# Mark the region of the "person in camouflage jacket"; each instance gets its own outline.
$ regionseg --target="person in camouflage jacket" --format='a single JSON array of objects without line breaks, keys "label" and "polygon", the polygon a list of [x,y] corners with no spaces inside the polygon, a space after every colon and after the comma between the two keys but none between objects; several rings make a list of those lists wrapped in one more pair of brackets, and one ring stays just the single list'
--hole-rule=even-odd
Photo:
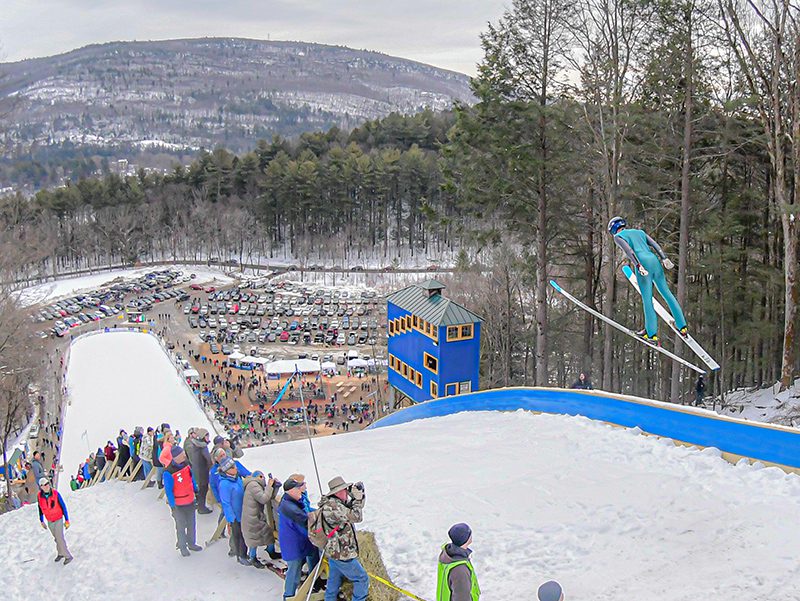
[{"label": "person in camouflage jacket", "polygon": [[343,577],[349,580],[353,583],[352,601],[366,601],[369,585],[369,577],[358,559],[359,551],[354,524],[362,521],[365,498],[363,483],[346,483],[342,477],[338,476],[329,482],[329,491],[321,500],[319,509],[322,513],[323,526],[329,538],[324,550],[329,562],[329,572],[324,601],[336,601]]}]

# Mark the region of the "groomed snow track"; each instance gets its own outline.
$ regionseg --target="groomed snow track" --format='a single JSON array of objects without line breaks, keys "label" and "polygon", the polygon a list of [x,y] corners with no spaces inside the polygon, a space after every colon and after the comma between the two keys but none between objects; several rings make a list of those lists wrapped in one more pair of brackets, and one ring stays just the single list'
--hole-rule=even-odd
[{"label": "groomed snow track", "polygon": [[702,447],[714,447],[722,451],[723,457],[732,462],[745,458],[780,467],[788,472],[800,473],[800,430],[728,417],[704,410],[630,396],[598,391],[571,390],[556,388],[512,387],[443,398],[420,403],[378,420],[369,428],[380,428],[432,417],[437,417],[468,411],[511,411],[522,410],[561,415],[580,416],[615,425],[630,428],[638,427],[645,433],[672,439],[677,442]]}]

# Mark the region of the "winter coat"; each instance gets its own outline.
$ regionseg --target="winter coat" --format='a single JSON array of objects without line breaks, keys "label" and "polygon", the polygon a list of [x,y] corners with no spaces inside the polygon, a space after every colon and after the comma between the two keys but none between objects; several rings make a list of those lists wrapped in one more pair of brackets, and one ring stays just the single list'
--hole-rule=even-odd
[{"label": "winter coat", "polygon": [[165,466],[169,466],[172,461],[172,456],[171,449],[173,444],[165,441],[162,446],[159,456],[159,461],[161,465]]},{"label": "winter coat", "polygon": [[233,477],[223,472],[220,476],[218,489],[219,491],[219,498],[226,520],[230,523],[237,522],[241,523],[242,519],[242,514],[244,490],[243,480],[240,475]]},{"label": "winter coat", "polygon": [[582,382],[579,378],[572,384],[571,388],[574,389],[592,390],[593,388],[589,378],[585,378]]},{"label": "winter coat", "polygon": [[109,444],[104,449],[104,454],[107,460],[108,461],[112,461],[113,463],[115,456],[116,458],[116,450],[114,446]]},{"label": "winter coat", "polygon": [[123,468],[130,458],[130,450],[126,440],[119,436],[117,440],[118,462],[118,467]]},{"label": "winter coat", "polygon": [[284,560],[291,561],[302,559],[316,552],[316,547],[309,541],[307,527],[308,515],[301,501],[294,500],[288,494],[284,494],[278,507],[278,531],[281,553]]},{"label": "winter coat", "polygon": [[98,473],[103,470],[106,464],[106,459],[103,453],[99,450],[95,457],[95,466]]},{"label": "winter coat", "polygon": [[207,443],[200,439],[196,438],[191,438],[187,440],[185,448],[188,460],[196,477],[198,484],[208,484],[209,472],[213,464],[213,461],[207,447]]},{"label": "winter coat", "polygon": [[153,436],[145,435],[142,439],[140,444],[139,455],[142,460],[152,464],[153,447],[154,443]]},{"label": "winter coat", "polygon": [[[209,472],[209,476],[208,480],[209,484],[209,488],[212,492],[214,498],[218,503],[220,502],[219,485],[221,475],[218,471],[218,464],[215,463],[211,468]],[[238,474],[243,477],[251,476],[251,472],[248,470],[237,461],[234,462],[237,467]]]},{"label": "winter coat", "polygon": [[[447,576],[447,586],[450,593],[448,597],[451,601],[472,601],[473,568],[465,564],[458,565],[452,568]],[[462,548],[448,542],[443,548],[439,558],[439,563],[445,565],[463,561],[468,562],[471,550]],[[444,591],[437,590],[437,599],[444,598],[440,596]],[[444,581],[440,585],[444,587]]]},{"label": "winter coat", "polygon": [[330,558],[341,561],[346,561],[358,557],[359,550],[354,523],[362,522],[364,499],[352,499],[345,502],[334,496],[324,496],[319,504],[322,512],[323,524],[326,533],[336,530],[334,534],[330,536],[325,547],[325,552]]},{"label": "winter coat", "polygon": [[31,462],[35,480],[38,484],[39,479],[46,476],[45,470],[42,464],[39,460],[35,459]]},{"label": "winter coat", "polygon": [[130,435],[128,443],[130,450],[130,455],[134,458],[134,462],[138,462],[140,457],[140,448],[142,436],[141,434]]},{"label": "winter coat", "polygon": [[275,540],[272,516],[272,504],[279,489],[275,485],[268,490],[263,480],[259,478],[248,477],[243,480],[244,490],[241,519],[243,536],[248,547],[268,546],[274,544]]},{"label": "winter coat", "polygon": [[187,463],[177,464],[173,462],[163,471],[162,480],[167,501],[170,507],[192,505],[194,504],[197,487],[192,474],[191,468]]},{"label": "winter coat", "polygon": [[90,479],[91,477],[90,473],[89,472],[89,467],[87,463],[84,463],[81,468],[81,472],[85,481]]}]

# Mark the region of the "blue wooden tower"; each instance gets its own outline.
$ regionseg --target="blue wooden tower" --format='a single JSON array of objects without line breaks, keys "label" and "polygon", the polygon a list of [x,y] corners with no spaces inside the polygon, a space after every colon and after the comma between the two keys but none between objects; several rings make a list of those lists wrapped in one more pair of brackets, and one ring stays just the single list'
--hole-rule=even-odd
[{"label": "blue wooden tower", "polygon": [[399,405],[405,397],[414,402],[477,391],[479,383],[480,335],[481,319],[460,305],[442,296],[444,285],[434,280],[428,280],[421,283],[409,286],[390,295],[387,300],[389,369],[388,379],[395,392],[395,405]]}]

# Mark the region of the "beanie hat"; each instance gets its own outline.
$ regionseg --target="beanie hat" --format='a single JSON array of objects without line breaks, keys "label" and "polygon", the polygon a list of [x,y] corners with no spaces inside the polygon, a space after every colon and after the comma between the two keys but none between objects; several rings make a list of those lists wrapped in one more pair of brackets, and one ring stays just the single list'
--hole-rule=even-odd
[{"label": "beanie hat", "polygon": [[171,447],[171,453],[173,461],[179,455],[184,452],[183,448],[176,444]]},{"label": "beanie hat", "polygon": [[460,547],[467,543],[472,534],[470,527],[464,523],[459,523],[452,526],[448,531],[448,535],[453,544]]},{"label": "beanie hat", "polygon": [[40,487],[46,484],[49,484],[49,479],[45,477],[43,477],[38,480],[38,484]]},{"label": "beanie hat", "polygon": [[232,468],[236,466],[234,460],[227,456],[223,461],[220,462],[219,467],[219,471],[226,472]]},{"label": "beanie hat", "polygon": [[302,482],[304,481],[299,481],[295,479],[290,477],[283,485],[284,491],[288,491],[301,486],[306,483]]},{"label": "beanie hat", "polygon": [[222,435],[216,435],[218,436],[214,437],[213,442],[214,445],[221,445],[224,441],[224,437],[220,436]]},{"label": "beanie hat", "polygon": [[541,585],[538,590],[538,601],[562,601],[563,597],[563,590],[559,583],[552,581],[548,581]]}]

